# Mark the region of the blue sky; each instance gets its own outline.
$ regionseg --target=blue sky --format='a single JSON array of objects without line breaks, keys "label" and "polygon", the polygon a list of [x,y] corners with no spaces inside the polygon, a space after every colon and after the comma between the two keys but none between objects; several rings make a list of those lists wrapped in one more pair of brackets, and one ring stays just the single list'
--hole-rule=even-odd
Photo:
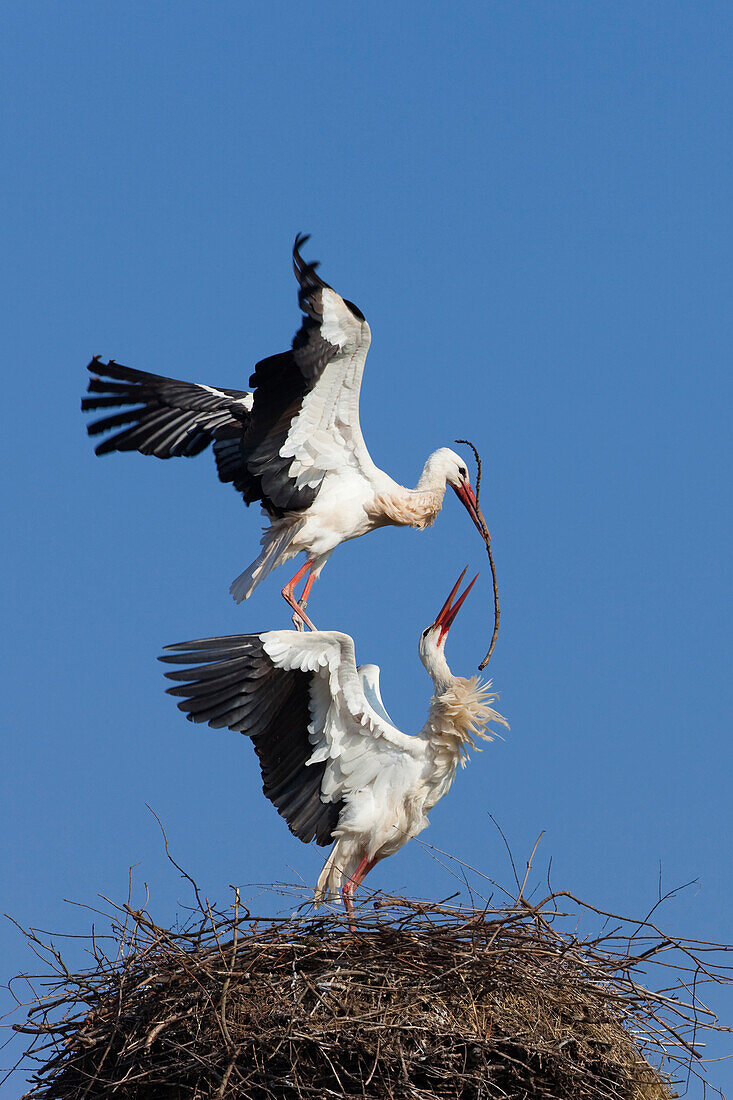
[{"label": "blue sky", "polygon": [[[321,259],[323,277],[362,308],[374,332],[362,395],[362,425],[374,459],[402,482],[414,485],[427,453],[460,437],[474,439],[484,459],[482,505],[492,531],[502,598],[502,630],[490,670],[512,729],[462,772],[422,838],[508,885],[512,876],[493,814],[522,864],[543,829],[538,868],[552,859],[552,882],[602,907],[642,916],[656,900],[660,865],[664,890],[697,879],[665,912],[673,933],[731,942],[730,480],[725,478],[730,435],[733,12],[728,4],[634,3],[301,4],[29,2],[2,11],[2,206],[4,611],[1,907],[23,923],[79,934],[89,917],[64,902],[126,897],[129,866],[160,920],[173,920],[186,889],[166,862],[149,803],[163,820],[173,852],[210,898],[226,903],[229,883],[315,882],[323,852],[298,843],[262,796],[254,755],[243,738],[188,725],[163,690],[160,647],[186,638],[288,626],[279,573],[241,608],[230,602],[228,584],[255,556],[261,519],[216,479],[211,456],[165,463],[131,454],[94,458],[78,407],[91,354],[177,377],[243,388],[256,360],[288,347],[299,318],[289,251],[296,231],[312,233],[307,255]],[[421,726],[431,686],[417,658],[417,640],[465,563],[484,572],[452,631],[447,654],[455,672],[472,673],[490,636],[490,584],[484,550],[468,518],[452,495],[431,532],[387,530],[340,549],[329,564],[309,606],[318,625],[352,632],[360,660],[380,663],[385,704],[405,731]],[[368,879],[370,887],[437,898],[458,888],[452,875],[415,841]],[[35,962],[10,923],[0,926],[3,979]],[[709,1079],[730,1091],[733,1067],[719,1063]],[[733,998],[714,1002],[733,1023]],[[263,895],[261,911],[288,903]]]}]

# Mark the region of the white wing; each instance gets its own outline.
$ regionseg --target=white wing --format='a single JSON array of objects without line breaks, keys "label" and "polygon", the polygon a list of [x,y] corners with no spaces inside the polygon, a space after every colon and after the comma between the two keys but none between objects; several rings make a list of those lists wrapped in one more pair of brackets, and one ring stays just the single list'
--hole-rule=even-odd
[{"label": "white wing", "polygon": [[[341,469],[345,464],[369,474],[374,466],[363,439],[359,418],[359,399],[362,376],[371,336],[367,322],[358,320],[335,291],[325,287],[320,293],[323,319],[319,331],[338,350],[317,376],[303,400],[299,414],[293,419],[287,439],[280,452],[283,457],[292,459],[289,472],[299,487],[317,487],[327,472]],[[300,356],[298,351],[294,351],[296,362]]]},{"label": "white wing", "polygon": [[[395,767],[423,759],[425,742],[403,734],[386,718],[379,698],[377,666],[367,666],[376,672],[376,706],[370,704],[355,665],[353,639],[337,631],[304,633],[285,630],[257,634],[202,639],[167,647],[163,662],[185,666],[165,674],[177,685],[168,689],[190,720],[242,732],[252,740],[260,762],[264,792],[285,819],[293,833],[306,842],[331,843],[344,803],[355,791],[381,782],[390,783]],[[375,683],[374,671],[366,678]]]},{"label": "white wing", "polygon": [[347,464],[369,473],[374,466],[363,439],[359,418],[359,398],[364,366],[371,341],[370,328],[360,311],[320,279],[315,264],[307,265],[300,259],[299,248],[306,238],[295,243],[294,268],[300,285],[299,302],[306,315],[303,325],[294,342],[292,355],[310,386],[280,454],[293,459],[289,472],[301,486],[316,487],[326,472]]},{"label": "white wing", "polygon": [[293,250],[294,268],[299,284],[299,303],[305,315],[290,350],[259,361],[249,381],[254,393],[183,382],[94,359],[88,368],[95,374],[81,407],[86,411],[115,408],[123,410],[89,424],[89,434],[111,433],[97,447],[98,455],[113,450],[136,450],[163,458],[196,454],[212,442],[220,480],[233,483],[247,504],[259,501],[271,516],[280,516],[286,511],[305,511],[312,505],[328,472],[351,468],[370,480],[377,470],[364,444],[359,421],[359,396],[363,370],[371,338],[369,327],[359,309],[336,293],[316,273],[317,263],[306,264],[298,250],[308,238],[297,236]]},{"label": "white wing", "polygon": [[295,273],[299,283],[299,303],[305,315],[290,351],[258,362],[250,381],[255,393],[250,429],[241,454],[252,480],[249,499],[259,499],[270,512],[303,510],[311,506],[327,473],[349,466],[369,478],[376,469],[364,443],[359,421],[359,396],[364,366],[371,339],[370,328],[357,306],[341,297],[316,274],[317,263],[306,264],[298,251],[307,238],[298,236],[293,251]]},{"label": "white wing", "polygon": [[353,641],[350,636],[339,632],[315,632],[273,631],[261,636],[264,650],[276,667],[311,672],[309,737],[314,749],[307,765],[326,764],[321,784],[322,797],[330,801],[346,798],[355,791],[374,784],[407,758],[418,760],[424,756],[425,746],[423,740],[403,734],[389,720],[382,717],[366,698],[362,681],[356,668]]}]

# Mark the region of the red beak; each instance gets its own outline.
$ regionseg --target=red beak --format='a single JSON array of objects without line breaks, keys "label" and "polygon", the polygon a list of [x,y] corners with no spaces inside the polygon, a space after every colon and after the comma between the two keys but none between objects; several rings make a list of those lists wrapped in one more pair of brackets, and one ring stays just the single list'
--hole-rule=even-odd
[{"label": "red beak", "polygon": [[475,494],[469,482],[465,481],[458,487],[454,490],[471,517],[475,525],[483,537],[485,530],[488,531],[484,520],[479,508]]},{"label": "red beak", "polygon": [[460,597],[453,603],[454,598],[462,582],[468,567],[465,567],[449,595],[434,623],[432,628],[441,627],[438,639],[438,646],[442,643],[468,594],[478,578],[478,572],[474,577]]}]

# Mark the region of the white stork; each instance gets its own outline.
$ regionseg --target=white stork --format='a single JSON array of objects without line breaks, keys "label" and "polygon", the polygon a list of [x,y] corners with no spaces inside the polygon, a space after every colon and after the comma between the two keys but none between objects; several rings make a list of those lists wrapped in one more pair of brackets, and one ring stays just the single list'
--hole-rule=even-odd
[{"label": "white stork", "polygon": [[[329,287],[316,273],[317,263],[305,263],[299,251],[309,237],[298,235],[293,246],[294,271],[299,284],[299,304],[305,315],[290,350],[259,362],[249,381],[253,393],[179,381],[94,358],[88,368],[93,374],[81,409],[124,408],[87,425],[90,436],[111,432],[96,448],[96,454],[132,450],[162,458],[196,455],[212,443],[220,480],[233,483],[247,504],[259,501],[270,523],[262,535],[260,556],[230,586],[236,602],[246,599],[272,569],[303,551],[307,560],[281,591],[298,617],[314,629],[304,611],[311,587],[337,545],[389,524],[423,529],[432,524],[441,508],[447,484],[453,488],[481,532],[480,513],[464,459],[444,446],[430,455],[414,490],[401,486],[374,464],[366,447],[359,424],[359,395],[363,370],[371,338],[370,329],[360,310]],[[294,587],[308,573],[300,602],[294,598]]]},{"label": "white stork", "polygon": [[164,662],[199,666],[165,673],[169,679],[186,682],[168,689],[190,720],[242,732],[252,740],[260,762],[264,792],[297,837],[323,845],[335,842],[317,883],[313,900],[316,906],[342,888],[343,901],[353,927],[353,893],[374,864],[397,851],[428,825],[427,814],[452,785],[459,761],[464,766],[469,746],[476,747],[475,738],[491,739],[487,722],[507,723],[490,705],[496,698],[488,683],[452,675],[443,652],[448,631],[476,578],[454,603],[465,569],[434,622],[420,635],[419,656],[435,685],[426,723],[416,735],[406,735],[397,729],[387,714],[379,690],[379,666],[356,666],[354,642],[349,635],[334,631],[303,632],[282,630],[193,641],[166,647]]}]

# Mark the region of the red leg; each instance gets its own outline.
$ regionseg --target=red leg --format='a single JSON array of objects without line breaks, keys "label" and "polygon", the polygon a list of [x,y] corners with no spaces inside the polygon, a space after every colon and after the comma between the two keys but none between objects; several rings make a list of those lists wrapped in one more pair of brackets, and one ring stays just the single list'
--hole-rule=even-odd
[{"label": "red leg", "polygon": [[355,924],[352,897],[355,885],[350,878],[342,887],[342,897],[348,920],[350,931],[353,933],[357,932]]},{"label": "red leg", "polygon": [[[295,599],[293,593],[294,588],[308,570],[312,570],[315,562],[308,560],[282,590],[282,596],[304,623],[312,630],[316,629],[300,605]],[[315,578],[309,577],[304,590],[304,595],[312,584]]]},{"label": "red leg", "polygon": [[305,610],[310,592],[316,580],[316,575],[311,572],[306,582],[300,600],[298,601],[302,610]]},{"label": "red leg", "polygon": [[301,596],[298,601],[299,610],[297,614],[299,617],[294,617],[294,622],[296,628],[303,629],[303,619],[309,622],[304,614],[308,601],[309,594],[317,578],[317,576],[311,571],[307,579]]},{"label": "red leg", "polygon": [[356,932],[353,904],[353,896],[356,889],[363,881],[368,873],[378,861],[378,856],[370,860],[366,855],[361,861],[353,875],[347,880],[342,889],[342,896],[348,919],[350,929],[352,933]]},{"label": "red leg", "polygon": [[361,884],[366,876],[378,861],[379,857],[376,857],[370,860],[365,857],[355,872],[354,878],[355,888]]}]

